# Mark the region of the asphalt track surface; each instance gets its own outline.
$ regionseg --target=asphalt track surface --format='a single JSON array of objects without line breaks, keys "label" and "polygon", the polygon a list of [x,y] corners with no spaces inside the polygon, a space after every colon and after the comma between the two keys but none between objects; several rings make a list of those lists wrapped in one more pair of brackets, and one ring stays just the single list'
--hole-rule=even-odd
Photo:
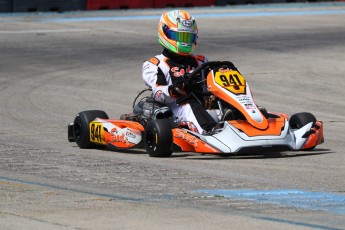
[{"label": "asphalt track surface", "polygon": [[[75,144],[67,142],[67,125],[79,111],[102,108],[112,118],[117,118],[123,113],[130,111],[133,99],[144,86],[141,80],[141,66],[143,61],[160,52],[161,48],[156,41],[156,27],[161,10],[141,10],[68,13],[62,14],[4,14],[0,15],[0,197],[0,229],[7,229],[310,229],[345,229],[345,181],[345,133],[345,82],[345,5],[330,4],[256,6],[248,7],[189,9],[197,18],[200,32],[197,53],[205,54],[210,60],[231,60],[238,66],[250,84],[257,104],[263,105],[270,111],[284,112],[289,115],[307,110],[325,123],[325,142],[312,151],[241,155],[226,158],[192,153],[177,153],[168,159],[151,158],[141,150],[124,152],[116,152],[103,149],[91,150],[80,150]],[[321,198],[311,198],[317,191],[328,195]],[[306,194],[302,198],[293,194]]]}]

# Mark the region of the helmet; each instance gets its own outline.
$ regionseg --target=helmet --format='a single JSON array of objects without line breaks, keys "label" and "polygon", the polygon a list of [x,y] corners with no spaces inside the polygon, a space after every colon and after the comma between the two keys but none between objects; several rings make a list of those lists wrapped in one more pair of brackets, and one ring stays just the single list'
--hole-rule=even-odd
[{"label": "helmet", "polygon": [[196,45],[197,37],[198,30],[197,25],[194,19],[190,14],[185,11],[181,10],[174,10],[162,14],[158,27],[158,40],[161,45],[172,52],[181,55],[191,55],[194,51]]}]

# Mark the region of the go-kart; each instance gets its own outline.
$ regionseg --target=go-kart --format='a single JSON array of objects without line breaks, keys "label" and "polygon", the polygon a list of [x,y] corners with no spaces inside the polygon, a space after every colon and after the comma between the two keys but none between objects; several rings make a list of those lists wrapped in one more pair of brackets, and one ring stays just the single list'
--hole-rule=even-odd
[{"label": "go-kart", "polygon": [[185,82],[189,91],[187,95],[177,100],[178,105],[185,103],[185,99],[193,97],[209,111],[216,111],[213,116],[217,124],[212,130],[202,134],[198,133],[188,121],[179,123],[169,107],[155,101],[151,95],[140,99],[141,93],[135,98],[133,105],[133,112],[126,114],[115,120],[109,118],[105,112],[98,110],[83,111],[77,114],[73,123],[68,125],[68,139],[71,143],[75,141],[80,148],[93,148],[99,146],[110,146],[120,150],[136,148],[145,148],[148,154],[153,157],[168,157],[174,152],[194,152],[208,154],[228,155],[247,152],[252,153],[272,151],[310,150],[324,142],[323,131],[323,123],[319,121],[310,113],[305,112],[293,114],[289,119],[286,114],[269,112],[263,107],[257,106],[254,102],[249,85],[245,78],[231,62],[223,61],[216,61],[202,64],[186,77]]}]

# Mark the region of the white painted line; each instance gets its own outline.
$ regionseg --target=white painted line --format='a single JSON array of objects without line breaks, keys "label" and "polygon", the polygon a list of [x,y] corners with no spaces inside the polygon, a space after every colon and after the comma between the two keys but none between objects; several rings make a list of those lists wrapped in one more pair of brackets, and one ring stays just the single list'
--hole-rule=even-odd
[{"label": "white painted line", "polygon": [[67,33],[84,32],[89,32],[92,30],[86,29],[57,29],[53,30],[49,29],[45,30],[41,29],[43,30],[12,30],[14,31],[8,30],[0,30],[0,34],[29,34],[34,33],[32,34],[43,33]]},{"label": "white painted line", "polygon": [[[331,9],[329,10],[306,10],[288,11],[256,12],[237,12],[215,13],[196,13],[192,15],[197,19],[202,18],[216,18],[239,17],[266,17],[289,16],[297,16],[320,15],[340,15],[345,14],[345,9]],[[130,15],[126,16],[118,16],[96,17],[89,17],[67,18],[56,18],[42,19],[41,22],[86,22],[109,21],[125,21],[138,20],[159,19],[161,15]]]}]

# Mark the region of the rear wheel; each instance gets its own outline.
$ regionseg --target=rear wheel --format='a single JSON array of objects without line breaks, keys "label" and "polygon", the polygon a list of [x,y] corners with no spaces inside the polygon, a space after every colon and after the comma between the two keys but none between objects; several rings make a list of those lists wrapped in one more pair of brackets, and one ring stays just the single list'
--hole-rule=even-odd
[{"label": "rear wheel", "polygon": [[171,122],[165,119],[161,119],[157,120],[154,120],[148,123],[148,124],[145,130],[145,146],[146,150],[151,157],[167,157],[171,156],[172,152],[173,137],[172,132],[172,126]]},{"label": "rear wheel", "polygon": [[90,111],[85,111],[78,113],[74,121],[73,130],[74,135],[74,139],[77,144],[80,148],[91,148],[95,146],[95,144],[90,141],[90,131],[89,126],[90,122],[91,122],[97,118],[106,119],[108,119],[108,115],[103,111],[99,110],[88,110]]},{"label": "rear wheel", "polygon": [[292,129],[298,129],[306,125],[311,122],[313,122],[313,124],[317,121],[314,115],[310,113],[306,112],[301,112],[303,113],[299,113],[292,115],[289,121],[289,124]]}]

